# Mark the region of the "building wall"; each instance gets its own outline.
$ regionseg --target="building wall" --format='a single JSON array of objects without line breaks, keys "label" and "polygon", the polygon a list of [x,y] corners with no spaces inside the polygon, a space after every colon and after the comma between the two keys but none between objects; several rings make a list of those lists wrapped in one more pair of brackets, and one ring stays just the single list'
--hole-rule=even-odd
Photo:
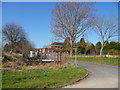
[{"label": "building wall", "polygon": [[48,45],[48,48],[42,48],[38,49],[38,52],[44,54],[48,54],[52,52],[54,52],[55,49],[62,49],[63,45],[62,47],[62,43],[56,42],[52,43],[49,47]]}]

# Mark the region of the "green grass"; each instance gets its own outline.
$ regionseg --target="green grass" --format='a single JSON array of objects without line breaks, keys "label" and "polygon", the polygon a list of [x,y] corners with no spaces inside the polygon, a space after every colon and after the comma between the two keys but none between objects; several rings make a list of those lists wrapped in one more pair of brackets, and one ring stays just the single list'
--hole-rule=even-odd
[{"label": "green grass", "polygon": [[[117,66],[118,66],[118,62],[120,58],[116,58],[104,57],[76,57],[78,61],[82,61],[91,62],[97,63],[110,65]],[[75,57],[70,57],[67,59],[71,60],[75,60]],[[120,67],[120,64],[119,65]]]},{"label": "green grass", "polygon": [[67,67],[59,70],[47,69],[34,70],[28,71],[3,71],[3,77],[2,75],[3,81],[3,88],[58,88],[67,83],[72,84],[73,82],[74,81],[79,79],[83,77],[88,71],[85,69],[81,67],[71,66],[73,67]]}]

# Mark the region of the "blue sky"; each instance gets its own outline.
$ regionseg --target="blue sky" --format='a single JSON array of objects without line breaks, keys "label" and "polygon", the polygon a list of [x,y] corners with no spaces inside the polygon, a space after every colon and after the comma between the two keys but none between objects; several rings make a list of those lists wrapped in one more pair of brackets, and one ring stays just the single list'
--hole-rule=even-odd
[{"label": "blue sky", "polygon": [[[3,2],[2,5],[2,22],[3,26],[7,23],[16,23],[22,26],[27,34],[27,36],[29,39],[29,40],[33,42],[36,48],[40,48],[51,43],[54,37],[50,31],[51,31],[50,25],[51,17],[52,17],[51,13],[53,8],[55,8],[56,3],[52,2],[15,2]],[[94,8],[96,9],[96,15],[99,16],[103,16],[103,15],[107,17],[110,16],[118,15],[118,10],[117,3],[103,2],[97,2]],[[89,32],[88,37],[88,41],[93,43],[96,44],[99,40],[99,39],[95,33],[90,31]]]}]

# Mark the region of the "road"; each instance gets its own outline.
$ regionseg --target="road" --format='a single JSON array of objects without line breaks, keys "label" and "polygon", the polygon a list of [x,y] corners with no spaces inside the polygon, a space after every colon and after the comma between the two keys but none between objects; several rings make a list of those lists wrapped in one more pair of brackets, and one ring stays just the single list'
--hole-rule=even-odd
[{"label": "road", "polygon": [[[89,70],[90,74],[88,77],[73,85],[70,85],[63,88],[118,88],[118,67],[116,66],[106,65],[93,63],[89,62],[77,61],[78,66],[80,66],[84,67]],[[69,61],[69,63],[73,64],[74,63],[73,61]]]}]

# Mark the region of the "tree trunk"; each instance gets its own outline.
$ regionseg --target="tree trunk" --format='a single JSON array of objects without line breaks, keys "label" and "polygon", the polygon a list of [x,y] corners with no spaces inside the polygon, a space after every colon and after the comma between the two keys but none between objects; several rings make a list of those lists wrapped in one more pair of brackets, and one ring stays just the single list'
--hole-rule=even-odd
[{"label": "tree trunk", "polygon": [[70,56],[74,55],[73,54],[73,47],[71,47],[70,50]]},{"label": "tree trunk", "polygon": [[100,50],[100,56],[102,56],[103,49],[104,47],[107,43],[106,41],[103,45],[102,43],[102,46]]},{"label": "tree trunk", "polygon": [[103,46],[102,46],[100,50],[100,56],[102,56]]},{"label": "tree trunk", "polygon": [[70,56],[74,55],[73,54],[73,46],[74,42],[73,40],[70,44]]},{"label": "tree trunk", "polygon": [[13,51],[13,50],[11,48],[10,53],[11,55]]},{"label": "tree trunk", "polygon": [[85,48],[84,56],[85,54],[86,56],[87,49]]}]

